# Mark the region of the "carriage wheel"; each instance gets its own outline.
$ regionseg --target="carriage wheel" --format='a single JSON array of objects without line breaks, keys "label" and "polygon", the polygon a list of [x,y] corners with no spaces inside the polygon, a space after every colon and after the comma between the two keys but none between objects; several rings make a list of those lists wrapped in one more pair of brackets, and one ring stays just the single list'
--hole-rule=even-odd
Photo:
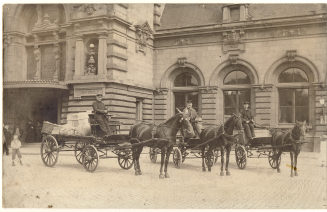
[{"label": "carriage wheel", "polygon": [[212,167],[214,163],[215,160],[214,151],[208,151],[204,154],[206,155],[205,158],[205,163],[207,166],[208,167]]},{"label": "carriage wheel", "polygon": [[274,151],[270,151],[268,157],[268,159],[270,166],[274,169],[278,168],[276,167],[280,165],[281,161],[281,157],[280,155],[278,159],[277,156],[277,154],[274,154]]},{"label": "carriage wheel", "polygon": [[237,166],[241,169],[244,169],[246,167],[247,155],[244,147],[240,145],[237,145],[235,149],[235,154]]},{"label": "carriage wheel", "polygon": [[77,141],[75,144],[74,152],[76,160],[79,161],[77,162],[81,164],[83,163],[82,158],[83,149],[88,145],[88,142],[84,141],[80,142]]},{"label": "carriage wheel", "polygon": [[94,172],[96,169],[98,165],[99,160],[99,156],[97,152],[97,149],[92,145],[87,145],[84,149],[82,153],[83,157],[82,158],[82,164],[85,169],[90,172]]},{"label": "carriage wheel", "polygon": [[157,159],[157,153],[156,148],[150,147],[150,149],[149,153],[150,159],[152,163],[156,163]]},{"label": "carriage wheel", "polygon": [[41,158],[44,164],[49,167],[53,167],[56,163],[58,159],[59,152],[59,148],[58,143],[54,136],[50,135],[49,135],[42,137],[41,150]]},{"label": "carriage wheel", "polygon": [[118,162],[121,168],[128,170],[129,169],[133,166],[133,159],[131,150],[122,150],[124,151],[120,151],[118,155]]},{"label": "carriage wheel", "polygon": [[180,152],[182,152],[182,162],[183,164],[186,158],[187,154],[187,153],[185,149],[184,149]]},{"label": "carriage wheel", "polygon": [[173,154],[173,161],[176,168],[180,168],[182,161],[182,156],[181,152],[179,148],[175,148]]}]

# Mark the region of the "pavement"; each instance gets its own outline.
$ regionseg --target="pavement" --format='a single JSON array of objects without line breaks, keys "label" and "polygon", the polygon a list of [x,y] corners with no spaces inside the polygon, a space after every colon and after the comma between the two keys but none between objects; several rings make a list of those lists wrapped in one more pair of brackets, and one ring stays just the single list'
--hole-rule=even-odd
[{"label": "pavement", "polygon": [[327,197],[326,182],[327,168],[321,166],[319,159],[319,153],[301,152],[298,161],[298,170],[299,176],[290,178],[290,158],[288,153],[283,154],[281,164],[281,174],[269,166],[267,158],[248,158],[246,169],[242,170],[237,168],[234,154],[231,155],[230,164],[231,176],[220,176],[220,162],[214,165],[212,172],[202,172],[201,159],[197,158],[187,158],[178,170],[171,161],[168,170],[170,175],[169,179],[159,179],[159,163],[151,163],[148,154],[148,148],[144,148],[140,161],[143,176],[135,176],[133,168],[125,171],[118,166],[117,159],[100,159],[99,165],[96,171],[92,173],[86,172],[82,166],[78,164],[72,152],[60,152],[57,164],[51,168],[44,166],[40,156],[40,144],[25,144],[21,150],[23,157],[23,165],[11,166],[11,155],[3,157],[3,208],[87,208],[158,209],[269,209],[327,209]]}]

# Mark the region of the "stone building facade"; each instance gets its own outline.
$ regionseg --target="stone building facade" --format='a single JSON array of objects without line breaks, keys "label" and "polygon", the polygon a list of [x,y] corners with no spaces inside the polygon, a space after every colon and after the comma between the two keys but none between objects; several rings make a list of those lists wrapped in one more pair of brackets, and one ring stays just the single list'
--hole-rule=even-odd
[{"label": "stone building facade", "polygon": [[[327,60],[327,7],[323,4],[230,4],[54,4],[45,5],[4,5],[4,120],[11,124],[20,123],[24,119],[44,119],[64,124],[68,113],[90,110],[95,94],[100,93],[104,94],[104,102],[123,124],[122,129],[126,131],[138,120],[142,120],[159,123],[176,113],[176,108],[182,108],[187,100],[192,100],[194,106],[202,116],[206,124],[222,123],[230,114],[238,112],[244,101],[250,101],[256,122],[262,125],[281,128],[290,128],[297,120],[309,122],[308,136],[310,141],[304,148],[313,151],[318,151],[320,136],[326,133],[326,105],[321,104],[323,98],[326,102]],[[16,104],[18,99],[24,104]]]}]

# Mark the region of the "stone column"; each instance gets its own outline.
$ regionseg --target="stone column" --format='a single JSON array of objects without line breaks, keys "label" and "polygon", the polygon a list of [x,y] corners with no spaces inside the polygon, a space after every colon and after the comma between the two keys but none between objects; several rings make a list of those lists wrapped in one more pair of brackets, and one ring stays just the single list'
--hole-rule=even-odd
[{"label": "stone column", "polygon": [[75,50],[75,69],[74,78],[78,78],[82,75],[84,74],[84,46],[83,39],[80,37],[76,39]]},{"label": "stone column", "polygon": [[205,87],[201,87],[199,88],[201,96],[201,101],[200,105],[202,106],[201,111],[202,118],[204,122],[214,124],[218,124],[218,121],[221,122],[223,121],[221,120],[217,120],[216,105],[217,98],[216,100],[217,92],[217,87],[215,86],[207,86]]},{"label": "stone column", "polygon": [[54,45],[54,49],[53,50],[55,57],[55,71],[53,76],[53,80],[58,81],[59,81],[60,67],[60,47],[58,43]]},{"label": "stone column", "polygon": [[41,52],[39,47],[37,46],[35,46],[34,49],[34,53],[36,64],[36,71],[34,76],[34,80],[40,80],[41,78]]},{"label": "stone column", "polygon": [[107,36],[104,34],[103,34],[99,36],[98,54],[98,74],[99,76],[103,76],[106,75],[107,56]]}]

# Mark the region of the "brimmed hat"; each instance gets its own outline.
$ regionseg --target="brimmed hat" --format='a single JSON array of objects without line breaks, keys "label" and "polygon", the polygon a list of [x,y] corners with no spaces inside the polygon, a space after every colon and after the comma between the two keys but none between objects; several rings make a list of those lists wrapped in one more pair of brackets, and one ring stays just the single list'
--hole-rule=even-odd
[{"label": "brimmed hat", "polygon": [[187,103],[192,103],[192,100],[188,100]]},{"label": "brimmed hat", "polygon": [[100,94],[95,95],[98,97],[102,96],[101,97],[104,95]]},{"label": "brimmed hat", "polygon": [[243,104],[243,105],[247,104],[250,105],[250,102],[249,101],[245,101]]}]

